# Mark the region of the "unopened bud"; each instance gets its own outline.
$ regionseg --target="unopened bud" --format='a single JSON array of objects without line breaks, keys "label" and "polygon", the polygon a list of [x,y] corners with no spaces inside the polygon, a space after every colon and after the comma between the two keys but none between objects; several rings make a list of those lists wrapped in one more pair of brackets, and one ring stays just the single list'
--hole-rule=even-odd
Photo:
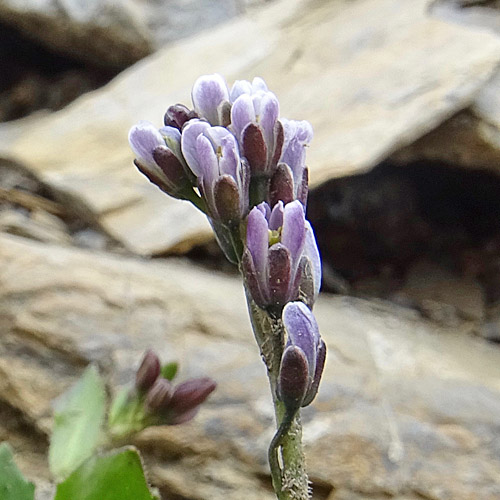
[{"label": "unopened bud", "polygon": [[242,142],[244,154],[249,163],[252,173],[264,172],[267,165],[267,146],[261,129],[258,125],[251,123],[246,126],[242,133]]},{"label": "unopened bud", "polygon": [[164,118],[164,122],[166,126],[171,126],[176,128],[180,130],[186,122],[193,118],[197,118],[198,116],[196,112],[192,110],[181,104],[175,104],[177,105],[170,106],[165,114]]},{"label": "unopened bud", "polygon": [[160,168],[166,177],[170,185],[170,191],[180,193],[185,189],[191,189],[191,183],[180,161],[174,153],[166,147],[160,146],[154,149],[153,153],[153,157],[156,163]]},{"label": "unopened bud", "polygon": [[168,409],[173,396],[174,391],[171,382],[163,378],[158,378],[150,389],[147,394],[145,403],[148,410],[152,413],[161,413]]},{"label": "unopened bud", "polygon": [[219,177],[215,183],[214,190],[214,200],[217,213],[221,222],[227,225],[231,225],[239,222],[241,216],[240,213],[240,199],[238,187],[234,179],[231,175],[226,174]]},{"label": "unopened bud", "polygon": [[178,415],[183,414],[195,408],[205,401],[210,394],[216,389],[216,382],[210,378],[206,377],[204,378],[192,379],[182,383],[176,387],[169,406],[174,415]]},{"label": "unopened bud", "polygon": [[281,200],[284,205],[294,200],[294,184],[292,172],[289,166],[283,163],[278,165],[271,178],[270,187],[270,202],[272,207]]},{"label": "unopened bud", "polygon": [[291,267],[291,255],[289,250],[281,243],[276,243],[269,248],[268,254],[269,276],[269,288],[273,305],[282,306],[290,300],[295,300],[296,297],[290,297],[290,288],[292,272]]},{"label": "unopened bud", "polygon": [[310,384],[308,362],[304,353],[298,346],[290,345],[285,350],[282,359],[279,376],[279,385],[278,387],[280,399],[285,403],[288,411],[297,411],[301,406]]},{"label": "unopened bud", "polygon": [[135,386],[139,391],[144,392],[151,388],[158,377],[161,369],[159,358],[152,350],[148,350],[145,354],[140,366],[136,373],[136,379]]}]

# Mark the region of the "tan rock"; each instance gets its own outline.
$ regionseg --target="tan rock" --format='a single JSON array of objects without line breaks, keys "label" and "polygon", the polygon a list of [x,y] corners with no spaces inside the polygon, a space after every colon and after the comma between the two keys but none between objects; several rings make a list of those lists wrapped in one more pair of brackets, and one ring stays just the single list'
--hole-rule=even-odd
[{"label": "tan rock", "polygon": [[315,2],[282,0],[208,32],[165,49],[138,64],[118,77],[103,89],[81,98],[63,111],[22,125],[22,133],[13,131],[11,127],[0,127],[0,154],[29,167],[45,181],[85,207],[108,232],[134,251],[146,255],[187,248],[211,234],[202,216],[185,203],[172,202],[144,180],[131,165],[132,155],[125,140],[129,127],[140,119],[148,119],[159,125],[165,108],[175,102],[189,102],[190,88],[196,77],[204,73],[221,72],[230,81],[261,74],[280,98],[283,116],[311,120],[315,130],[315,138],[309,152],[312,182],[317,183],[328,178],[366,170],[395,150],[414,141],[472,102],[476,94],[492,74],[500,58],[500,40],[490,33],[473,30],[432,18],[427,14],[428,0],[404,3],[387,0],[370,0],[354,2]]},{"label": "tan rock", "polygon": [[[50,401],[77,379],[87,362],[96,361],[114,386],[130,381],[144,349],[154,347],[165,361],[177,359],[181,362],[180,378],[209,374],[217,380],[219,387],[194,421],[182,427],[150,429],[136,438],[150,467],[152,480],[164,493],[193,498],[222,500],[243,491],[246,498],[273,498],[261,477],[267,473],[266,449],[273,432],[273,416],[264,369],[250,331],[240,280],[190,266],[181,260],[147,261],[41,244],[12,236],[0,235],[0,258],[3,264],[0,274],[0,407],[10,408],[28,424],[18,431],[17,443],[29,443],[33,430],[43,436],[50,427]],[[383,303],[324,296],[314,308],[330,352],[318,399],[303,412],[305,444],[311,478],[328,491],[343,491],[342,500],[389,495],[398,500],[413,500],[421,497],[442,500],[493,500],[499,492],[500,457],[496,443],[500,416],[500,352],[456,327],[439,329],[407,311]],[[30,471],[30,464],[44,463],[40,456],[30,458],[31,449],[25,444],[24,469]],[[47,476],[38,466],[30,477]]]}]

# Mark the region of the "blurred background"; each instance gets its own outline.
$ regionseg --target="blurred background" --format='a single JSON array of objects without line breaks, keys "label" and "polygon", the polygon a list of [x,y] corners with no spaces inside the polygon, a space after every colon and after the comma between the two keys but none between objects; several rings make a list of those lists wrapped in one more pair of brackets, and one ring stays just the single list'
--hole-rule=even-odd
[{"label": "blurred background", "polygon": [[135,440],[144,455],[150,479],[166,500],[272,499],[265,452],[273,433],[273,416],[263,367],[252,337],[240,281],[215,244],[206,220],[191,205],[165,197],[135,170],[127,140],[128,129],[141,118],[161,126],[166,107],[179,101],[189,106],[191,85],[199,75],[218,72],[230,82],[262,76],[281,101],[281,117],[310,120],[316,134],[308,151],[311,185],[308,214],[316,232],[324,264],[323,292],[315,311],[330,352],[319,396],[303,415],[308,465],[316,500],[498,500],[500,496],[500,68],[500,2],[493,0],[91,0],[0,0],[0,441],[9,440],[24,473],[37,483],[39,499],[52,498],[46,458],[52,401],[76,380],[88,363],[96,362],[114,388],[130,380],[145,348],[155,348],[164,361],[179,359],[182,377],[209,375],[218,381],[219,388],[194,422],[178,427],[148,429]]}]

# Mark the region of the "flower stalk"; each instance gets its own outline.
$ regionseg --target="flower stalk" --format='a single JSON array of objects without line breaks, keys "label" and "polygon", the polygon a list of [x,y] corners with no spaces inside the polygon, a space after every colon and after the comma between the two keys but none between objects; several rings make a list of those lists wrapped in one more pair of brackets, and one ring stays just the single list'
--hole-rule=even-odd
[{"label": "flower stalk", "polygon": [[[164,117],[164,127],[157,129],[150,122],[140,122],[130,130],[129,140],[136,157],[135,164],[141,173],[168,195],[191,202],[206,214],[218,243],[228,260],[238,266],[243,279],[253,331],[267,370],[275,411],[277,430],[268,452],[273,486],[279,500],[306,500],[311,497],[301,439],[300,409],[310,404],[316,396],[325,361],[326,349],[312,311],[321,284],[321,261],[313,230],[305,215],[308,190],[308,170],[305,164],[305,149],[312,138],[312,127],[308,122],[279,119],[279,101],[260,77],[251,81],[237,81],[230,90],[221,75],[205,75],[196,80],[192,92],[193,110],[179,103],[169,107]],[[157,412],[161,410],[173,423],[192,417],[198,406],[190,408],[185,401],[198,403],[197,395],[213,390],[207,381],[198,380],[189,400],[186,395],[190,386],[180,388],[184,401],[181,405],[166,380],[160,380],[150,389],[146,407]],[[146,386],[158,371],[158,365],[152,362],[139,378],[141,384]]]}]

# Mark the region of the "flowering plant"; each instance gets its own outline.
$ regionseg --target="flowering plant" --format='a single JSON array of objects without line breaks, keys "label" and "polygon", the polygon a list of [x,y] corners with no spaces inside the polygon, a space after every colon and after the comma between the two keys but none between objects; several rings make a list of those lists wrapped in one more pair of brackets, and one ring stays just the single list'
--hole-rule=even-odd
[{"label": "flowering plant", "polygon": [[279,119],[279,101],[260,77],[251,81],[236,81],[230,89],[222,76],[215,74],[200,77],[194,84],[192,92],[193,110],[181,104],[170,106],[165,114],[163,127],[157,128],[152,123],[141,121],[130,130],[129,141],[136,158],[135,165],[149,180],[170,196],[189,201],[206,214],[220,247],[228,259],[239,267],[244,283],[253,330],[267,368],[277,421],[277,431],[268,450],[273,486],[279,499],[308,499],[310,494],[301,442],[300,408],[309,405],[316,396],[326,356],[326,349],[312,311],[321,283],[321,261],[313,230],[305,215],[308,191],[308,170],[305,163],[305,148],[312,139],[312,128],[309,122]]}]

